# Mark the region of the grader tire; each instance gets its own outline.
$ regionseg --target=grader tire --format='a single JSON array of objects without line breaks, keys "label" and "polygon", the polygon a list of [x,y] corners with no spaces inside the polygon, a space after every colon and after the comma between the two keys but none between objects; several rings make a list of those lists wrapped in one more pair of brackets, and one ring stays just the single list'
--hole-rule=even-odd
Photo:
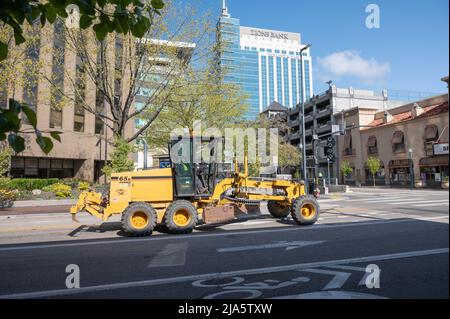
[{"label": "grader tire", "polygon": [[150,236],[153,230],[156,226],[157,220],[157,216],[156,212],[152,206],[146,203],[133,203],[126,208],[122,215],[122,227],[125,232],[130,236],[135,237],[139,237]]},{"label": "grader tire", "polygon": [[187,234],[192,232],[196,226],[198,222],[198,213],[196,208],[191,202],[184,200],[175,201],[169,205],[164,216],[164,224],[170,233],[177,234]]},{"label": "grader tire", "polygon": [[273,217],[278,218],[285,218],[289,216],[290,212],[290,207],[287,205],[284,206],[279,204],[277,201],[268,201],[268,208],[269,212]]},{"label": "grader tire", "polygon": [[312,225],[316,223],[319,217],[320,207],[315,197],[311,196],[305,196],[296,199],[293,204],[291,210],[291,215],[295,222],[300,225]]}]

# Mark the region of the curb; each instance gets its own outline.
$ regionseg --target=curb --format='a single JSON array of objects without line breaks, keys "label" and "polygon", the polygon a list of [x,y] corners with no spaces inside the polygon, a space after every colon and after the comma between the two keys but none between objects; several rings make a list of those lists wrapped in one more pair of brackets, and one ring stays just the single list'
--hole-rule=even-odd
[{"label": "curb", "polygon": [[67,199],[63,200],[41,200],[19,201],[15,201],[13,207],[11,208],[19,208],[34,207],[38,207],[59,206],[64,206],[75,205],[77,201],[76,199]]}]

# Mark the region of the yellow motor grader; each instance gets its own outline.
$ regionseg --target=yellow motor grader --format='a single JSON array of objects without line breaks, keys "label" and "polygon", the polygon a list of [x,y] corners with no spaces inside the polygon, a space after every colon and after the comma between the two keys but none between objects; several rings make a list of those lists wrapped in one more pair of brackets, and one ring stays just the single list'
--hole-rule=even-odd
[{"label": "yellow motor grader", "polygon": [[[239,164],[234,160],[234,171],[225,176],[221,173],[220,164],[216,162],[195,164],[191,154],[190,161],[171,164],[170,168],[153,169],[137,172],[112,174],[109,192],[107,196],[91,191],[82,192],[76,205],[70,209],[74,222],[79,212],[84,211],[106,222],[112,215],[121,214],[122,229],[131,236],[149,236],[157,225],[163,225],[170,233],[183,234],[192,232],[201,219],[203,224],[219,224],[233,221],[238,214],[247,212],[247,207],[256,206],[267,200],[269,213],[276,218],[285,218],[290,215],[298,225],[313,225],[319,218],[319,206],[316,198],[305,193],[304,182],[298,183],[287,180],[249,177],[247,156],[245,157],[243,171],[239,171]],[[190,144],[192,149],[193,140],[191,137]]]}]

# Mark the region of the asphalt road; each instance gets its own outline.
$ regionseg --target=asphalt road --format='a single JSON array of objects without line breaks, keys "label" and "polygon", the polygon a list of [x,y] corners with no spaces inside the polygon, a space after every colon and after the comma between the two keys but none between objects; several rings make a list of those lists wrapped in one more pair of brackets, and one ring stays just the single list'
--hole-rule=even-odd
[{"label": "asphalt road", "polygon": [[[404,191],[374,190],[363,189],[321,201],[322,215],[318,224],[310,227],[298,227],[290,220],[275,220],[264,214],[253,220],[220,227],[201,227],[192,235],[174,236],[157,233],[151,238],[135,239],[122,237],[116,223],[112,222],[106,226],[89,225],[84,232],[72,224],[72,229],[59,229],[62,216],[54,217],[59,223],[49,224],[45,222],[50,216],[17,217],[0,221],[0,298],[175,298],[180,299],[207,298],[448,298],[448,248],[448,192]],[[67,265],[79,266],[80,289],[66,289]],[[13,229],[19,225],[24,229],[34,226],[35,232],[17,234]],[[379,288],[369,288],[376,280],[379,269]],[[41,220],[42,229],[34,224]]]}]

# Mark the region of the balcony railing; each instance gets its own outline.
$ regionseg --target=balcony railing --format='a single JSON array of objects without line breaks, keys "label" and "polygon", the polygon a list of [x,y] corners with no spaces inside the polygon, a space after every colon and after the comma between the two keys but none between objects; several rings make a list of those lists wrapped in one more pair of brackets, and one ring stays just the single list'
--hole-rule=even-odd
[{"label": "balcony railing", "polygon": [[300,132],[297,132],[292,134],[289,136],[290,141],[291,140],[299,139],[300,137]]}]

